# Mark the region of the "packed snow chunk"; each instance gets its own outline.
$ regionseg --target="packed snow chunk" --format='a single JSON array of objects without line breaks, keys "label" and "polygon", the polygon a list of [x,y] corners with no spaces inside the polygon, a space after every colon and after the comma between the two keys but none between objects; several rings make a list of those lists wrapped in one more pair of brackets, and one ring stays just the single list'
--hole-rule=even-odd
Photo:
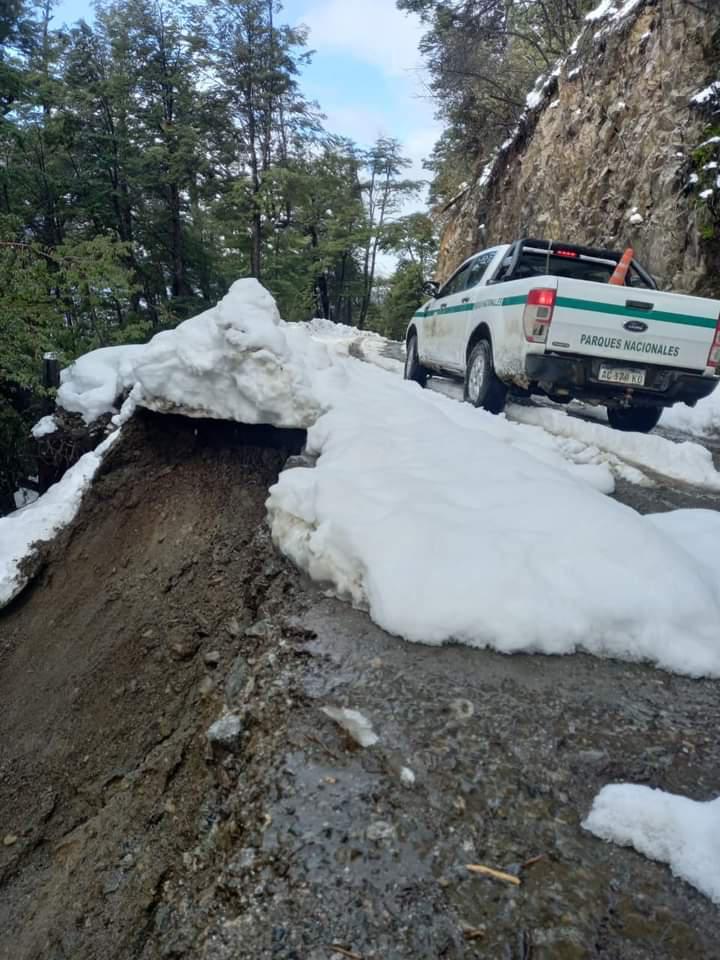
[{"label": "packed snow chunk", "polygon": [[225,298],[213,308],[180,324],[176,329],[158,334],[147,346],[135,366],[135,376],[141,390],[139,402],[146,407],[160,412],[252,423],[266,423],[282,427],[307,427],[321,413],[313,390],[313,379],[317,371],[330,364],[327,352],[309,337],[306,330],[282,322],[273,298],[256,279],[235,281]]},{"label": "packed snow chunk", "polygon": [[68,411],[79,413],[86,423],[90,423],[106,413],[116,412],[116,403],[123,392],[135,385],[134,366],[145,349],[144,345],[127,345],[97,349],[80,357],[72,365],[61,372],[61,385],[57,393],[57,405]]},{"label": "packed snow chunk", "polygon": [[36,439],[49,435],[57,431],[58,427],[54,416],[50,415],[42,418],[32,427],[32,436]]},{"label": "packed snow chunk", "polygon": [[66,472],[59,482],[50,487],[45,494],[14,513],[0,519],[0,609],[22,591],[28,581],[28,574],[20,570],[23,563],[31,554],[34,543],[51,539],[63,527],[73,520],[79,508],[83,495],[88,488],[102,460],[104,454],[118,436],[117,430],[95,450],[85,454]]},{"label": "packed snow chunk", "polygon": [[565,412],[544,407],[523,407],[515,404],[508,410],[513,419],[521,423],[543,427],[554,435],[570,438],[595,446],[627,463],[679,481],[713,490],[720,490],[720,474],[715,468],[711,452],[699,444],[689,441],[678,443],[657,435],[619,431],[599,423],[591,423],[569,416]]},{"label": "packed snow chunk", "polygon": [[377,743],[379,738],[373,730],[371,722],[359,711],[347,708],[322,707],[322,712],[337,723],[344,730],[362,747],[368,747]]},{"label": "packed snow chunk", "polygon": [[400,780],[403,786],[410,788],[415,785],[416,779],[415,773],[410,768],[403,766],[400,771]]},{"label": "packed snow chunk", "polygon": [[704,803],[645,786],[626,784],[612,784],[603,788],[595,799],[590,814],[582,824],[585,829],[602,839],[633,848],[648,858],[668,864],[674,876],[686,881],[716,903],[720,904],[720,798]]},{"label": "packed snow chunk", "polygon": [[[374,621],[389,632],[413,641],[433,644],[454,641],[501,651],[565,654],[581,649],[602,656],[649,662],[683,674],[720,676],[720,595],[710,571],[671,536],[629,508],[598,493],[571,463],[560,466],[561,458],[542,443],[544,434],[427,392],[365,364],[348,362],[343,390],[333,390],[328,410],[308,432],[308,451],[319,456],[315,467],[284,471],[270,493],[268,509],[274,541],[289,558],[338,595],[369,611]],[[529,434],[537,434],[540,442],[533,446]]]}]

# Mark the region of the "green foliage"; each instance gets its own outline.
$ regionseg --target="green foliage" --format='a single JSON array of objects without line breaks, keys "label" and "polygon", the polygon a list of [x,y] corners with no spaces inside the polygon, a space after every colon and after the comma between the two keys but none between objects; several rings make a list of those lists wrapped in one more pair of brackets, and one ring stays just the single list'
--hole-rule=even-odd
[{"label": "green foliage", "polygon": [[409,320],[427,298],[422,289],[425,276],[419,262],[407,261],[399,265],[388,285],[388,289],[382,305],[382,313],[377,325],[378,332],[394,340],[403,340]]},{"label": "green foliage", "polygon": [[0,382],[4,490],[16,483],[28,454],[28,427],[45,399],[39,379],[43,352],[55,351],[64,365],[80,354],[100,346],[141,341],[218,301],[237,277],[256,276],[272,290],[286,319],[303,320],[317,315],[348,323],[363,323],[379,304],[374,292],[376,255],[393,246],[400,206],[418,187],[402,175],[408,164],[395,140],[381,139],[367,151],[324,132],[318,107],[301,94],[299,72],[308,59],[305,31],[276,23],[279,4],[272,0],[100,0],[94,22],[55,29],[51,0],[2,0],[0,8]]},{"label": "green foliage", "polygon": [[696,205],[700,213],[699,233],[701,237],[707,244],[716,243],[720,237],[720,142],[716,142],[720,136],[720,124],[711,124],[706,127],[703,142],[692,154],[692,172],[694,176],[693,190]]}]

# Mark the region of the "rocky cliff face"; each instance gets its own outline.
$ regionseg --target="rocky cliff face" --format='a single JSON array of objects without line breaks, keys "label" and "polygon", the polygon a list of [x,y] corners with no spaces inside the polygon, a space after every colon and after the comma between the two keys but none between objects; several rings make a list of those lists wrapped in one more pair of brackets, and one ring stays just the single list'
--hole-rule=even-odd
[{"label": "rocky cliff face", "polygon": [[573,51],[528,100],[538,104],[527,111],[514,138],[446,211],[439,267],[441,280],[476,249],[524,235],[623,249],[630,245],[666,288],[695,293],[720,295],[718,235],[720,179],[714,156],[720,161],[720,138],[700,147],[720,131],[718,110],[720,69],[720,2],[694,4],[687,0],[617,0],[602,16],[588,22]]}]

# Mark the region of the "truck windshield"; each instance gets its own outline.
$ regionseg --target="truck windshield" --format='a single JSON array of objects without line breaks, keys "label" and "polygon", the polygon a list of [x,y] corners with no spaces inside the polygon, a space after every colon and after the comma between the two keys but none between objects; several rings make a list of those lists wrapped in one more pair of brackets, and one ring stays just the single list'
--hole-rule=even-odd
[{"label": "truck windshield", "polygon": [[[524,249],[511,278],[518,279],[537,276],[548,275],[608,284],[616,265],[614,262],[601,260],[583,256],[566,256],[539,252],[532,252]],[[647,288],[649,286],[632,266],[626,280],[626,286]]]}]

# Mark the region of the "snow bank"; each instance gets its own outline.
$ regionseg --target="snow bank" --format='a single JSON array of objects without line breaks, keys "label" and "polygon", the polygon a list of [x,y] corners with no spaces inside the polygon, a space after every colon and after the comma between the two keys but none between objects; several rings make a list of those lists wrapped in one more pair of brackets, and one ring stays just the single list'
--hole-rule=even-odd
[{"label": "snow bank", "polygon": [[628,784],[616,784],[605,786],[595,798],[591,812],[583,824],[584,828],[600,838],[633,848],[649,858],[669,864],[672,874],[688,882],[716,903],[720,904],[720,798],[707,802],[700,802],[647,787]]},{"label": "snow bank", "polygon": [[0,518],[0,609],[9,602],[26,586],[27,578],[20,569],[22,563],[32,552],[32,546],[35,542],[48,540],[58,533],[60,529],[73,520],[79,508],[83,495],[89,486],[102,460],[104,454],[119,436],[117,430],[95,450],[84,455],[67,471],[59,482],[50,487],[45,494],[33,502],[8,516]]},{"label": "snow bank", "polygon": [[708,397],[699,401],[695,407],[690,407],[683,403],[677,404],[663,412],[660,423],[662,427],[685,432],[698,437],[707,436],[720,431],[720,386]]},{"label": "snow bank", "polygon": [[544,407],[526,407],[514,405],[509,408],[509,414],[515,421],[530,425],[542,427],[556,436],[563,436],[595,447],[613,455],[623,461],[679,481],[713,490],[720,490],[720,474],[715,468],[710,451],[696,443],[690,442],[677,443],[657,435],[617,431],[601,423],[592,423],[569,416],[564,412]]},{"label": "snow bank", "polygon": [[115,413],[119,396],[131,388],[135,403],[160,412],[290,427],[307,427],[320,413],[312,381],[317,372],[330,364],[326,350],[297,325],[285,324],[280,318],[274,299],[254,278],[237,281],[219,304],[170,331],[160,332],[146,345],[105,348],[86,355],[62,373],[62,384],[58,392],[58,403],[68,410],[81,413],[88,423],[106,411]]},{"label": "snow bank", "polygon": [[330,345],[334,353],[346,356],[352,354],[353,349],[368,361],[381,368],[394,373],[402,373],[404,368],[403,362],[384,355],[387,345],[391,341],[374,331],[361,329],[343,324],[336,324],[326,319],[316,318],[303,325],[315,340]]},{"label": "snow bank", "polygon": [[718,558],[718,543],[720,543],[720,512],[714,510],[696,509],[679,509],[660,514],[650,515],[645,518],[651,522],[667,536],[675,541],[689,556],[701,561],[703,568],[703,575],[709,587],[720,595],[720,562]]},{"label": "snow bank", "polygon": [[681,530],[668,532],[656,517],[652,522],[592,489],[597,476],[569,463],[533,437],[544,435],[425,391],[364,364],[346,360],[347,375],[340,390],[324,382],[326,412],[309,431],[308,446],[319,457],[316,467],[285,471],[271,491],[268,506],[273,538],[283,552],[313,577],[365,609],[382,628],[413,641],[436,644],[451,640],[510,653],[519,651],[564,654],[578,650],[630,660],[647,660],[683,674],[720,676],[720,640],[716,627],[720,611],[717,561]]}]

